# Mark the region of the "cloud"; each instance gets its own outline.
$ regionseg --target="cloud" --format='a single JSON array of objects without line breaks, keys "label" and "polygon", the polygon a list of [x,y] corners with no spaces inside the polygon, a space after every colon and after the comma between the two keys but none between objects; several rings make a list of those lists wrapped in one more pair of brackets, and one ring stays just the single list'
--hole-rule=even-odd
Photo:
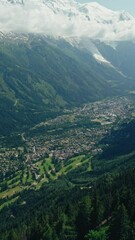
[{"label": "cloud", "polygon": [[39,4],[35,1],[30,0],[32,1],[26,1],[26,5],[16,4],[6,4],[0,3],[0,30],[3,31],[27,32],[43,33],[43,32],[47,34],[61,34],[65,31],[66,23],[65,19],[59,15],[56,17],[52,10],[50,9],[42,3]]},{"label": "cloud", "polygon": [[[25,4],[8,4],[1,0],[0,3],[0,31],[8,32],[31,33],[43,33],[48,35],[59,36],[84,36],[106,40],[124,40],[135,39],[135,22],[134,18],[129,19],[131,20],[118,21],[118,19],[114,19],[111,25],[101,21],[99,23],[97,20],[91,19],[91,15],[86,17],[86,12],[82,10],[83,5],[75,3],[71,7],[71,16],[69,16],[68,8],[69,10],[71,6],[67,5],[67,10],[63,10],[63,5],[58,4],[64,4],[60,1],[53,9],[53,4],[51,5],[44,4],[42,0],[37,1],[33,0],[25,0]],[[91,9],[88,13],[91,14]],[[116,18],[117,14],[114,14]]]}]

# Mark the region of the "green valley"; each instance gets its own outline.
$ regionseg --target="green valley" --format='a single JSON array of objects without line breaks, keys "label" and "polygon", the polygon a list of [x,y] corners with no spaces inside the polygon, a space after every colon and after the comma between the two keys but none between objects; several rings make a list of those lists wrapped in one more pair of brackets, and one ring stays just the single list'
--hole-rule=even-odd
[{"label": "green valley", "polygon": [[[126,76],[122,66],[118,67],[120,60],[114,55],[115,68],[111,61],[110,53],[115,50],[96,41],[96,45],[104,52],[106,48],[110,50],[107,56],[110,62],[106,62],[104,58],[96,59],[88,49],[75,47],[73,43],[61,38],[57,39],[38,34],[4,34],[0,39],[0,168],[0,239],[5,240],[135,240],[135,208],[135,190],[134,186],[135,180],[135,101],[134,92],[135,86],[133,74]],[[89,45],[93,44],[90,39]]]},{"label": "green valley", "polygon": [[[125,93],[133,85],[133,81],[124,76],[118,71],[107,65],[102,65],[94,60],[94,58],[89,54],[80,51],[69,45],[66,41],[61,42],[39,35],[34,35],[30,34],[26,35],[18,35],[14,34],[10,39],[8,36],[0,39],[0,109],[1,113],[0,124],[0,131],[2,135],[7,135],[11,132],[19,132],[21,128],[25,129],[40,122],[45,119],[54,117],[66,108],[71,108],[92,101],[98,100],[106,97]],[[95,69],[99,69],[98,73]],[[128,84],[130,80],[131,85]]]},{"label": "green valley", "polygon": [[[118,207],[121,211],[125,211],[121,204],[125,204],[129,214],[130,209],[126,202],[125,202],[130,190],[131,195],[130,200],[133,201],[135,156],[134,145],[134,127],[135,123],[134,114],[135,110],[134,97],[131,94],[121,97],[108,98],[103,100],[77,107],[71,110],[67,109],[60,115],[52,119],[48,119],[28,129],[27,132],[20,133],[20,140],[16,146],[9,145],[7,149],[3,146],[0,153],[1,159],[0,202],[0,233],[3,239],[46,239],[44,240],[58,239],[63,240],[64,238],[69,240],[88,239],[99,239],[110,240],[109,235],[113,233],[111,227],[116,218],[114,215],[119,200],[120,202]],[[95,201],[100,215],[95,215],[96,208]],[[126,180],[122,183],[123,175]],[[117,188],[117,194],[113,192]],[[120,148],[124,144],[125,148]],[[122,134],[125,134],[123,139]],[[126,193],[123,193],[124,189]]]}]

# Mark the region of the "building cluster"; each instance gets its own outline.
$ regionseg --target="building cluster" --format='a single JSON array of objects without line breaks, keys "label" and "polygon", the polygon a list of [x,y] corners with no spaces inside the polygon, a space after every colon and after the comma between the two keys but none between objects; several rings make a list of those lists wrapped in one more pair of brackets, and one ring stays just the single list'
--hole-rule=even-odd
[{"label": "building cluster", "polygon": [[31,137],[27,134],[23,133],[22,135],[23,145],[25,145],[25,151],[21,150],[21,155],[20,153],[20,149],[0,149],[0,163],[1,167],[0,172],[3,172],[4,174],[11,169],[17,170],[20,164],[17,164],[17,160],[22,161],[26,164],[33,163],[48,156],[54,158],[58,160],[65,160],[76,155],[87,152],[94,154],[102,152],[102,147],[100,144],[100,140],[108,134],[110,134],[112,127],[117,126],[123,121],[127,121],[133,117],[134,118],[135,106],[130,98],[126,97],[118,97],[114,98],[110,98],[92,103],[86,104],[84,106],[70,110],[65,110],[63,115],[59,116],[54,119],[49,120],[41,123],[33,128],[33,132],[36,128],[36,132],[40,129],[41,134],[36,135],[36,134]]}]

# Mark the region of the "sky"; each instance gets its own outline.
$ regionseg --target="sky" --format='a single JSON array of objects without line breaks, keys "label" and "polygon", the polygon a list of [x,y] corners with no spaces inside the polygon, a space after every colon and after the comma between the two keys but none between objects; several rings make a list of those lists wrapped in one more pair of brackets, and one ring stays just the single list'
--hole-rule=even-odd
[{"label": "sky", "polygon": [[77,0],[77,1],[82,3],[89,2],[94,2],[92,1],[98,2],[98,3],[107,7],[113,10],[125,10],[127,11],[134,16],[135,16],[135,0]]}]

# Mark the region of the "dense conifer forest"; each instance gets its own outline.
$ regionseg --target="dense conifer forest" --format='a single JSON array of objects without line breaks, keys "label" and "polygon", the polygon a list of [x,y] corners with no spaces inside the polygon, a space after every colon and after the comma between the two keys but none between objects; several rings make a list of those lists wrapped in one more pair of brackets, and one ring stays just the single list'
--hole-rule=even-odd
[{"label": "dense conifer forest", "polygon": [[133,240],[135,237],[135,169],[127,169],[118,173],[117,171],[111,174],[106,174],[95,182],[83,188],[71,186],[68,180],[63,177],[54,183],[50,183],[45,187],[36,192],[32,191],[22,194],[21,199],[18,199],[17,203],[11,207],[3,210],[0,217],[1,234],[1,239],[19,240],[24,239],[35,240],[39,239],[50,240],[62,240],[66,239],[71,240],[116,240],[114,239],[123,240]]}]

